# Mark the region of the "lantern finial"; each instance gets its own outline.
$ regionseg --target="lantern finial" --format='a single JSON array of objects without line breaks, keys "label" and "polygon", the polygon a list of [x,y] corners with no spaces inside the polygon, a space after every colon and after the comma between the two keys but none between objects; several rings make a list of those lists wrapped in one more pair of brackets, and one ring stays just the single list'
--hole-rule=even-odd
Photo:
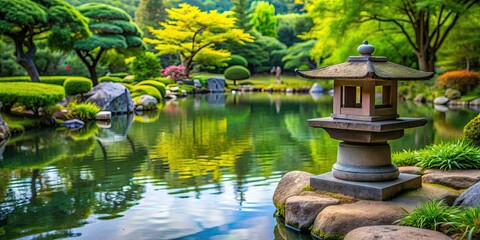
[{"label": "lantern finial", "polygon": [[365,40],[362,45],[360,45],[357,49],[358,52],[363,56],[371,56],[371,55],[374,51],[374,47],[371,45],[369,45],[367,40]]}]

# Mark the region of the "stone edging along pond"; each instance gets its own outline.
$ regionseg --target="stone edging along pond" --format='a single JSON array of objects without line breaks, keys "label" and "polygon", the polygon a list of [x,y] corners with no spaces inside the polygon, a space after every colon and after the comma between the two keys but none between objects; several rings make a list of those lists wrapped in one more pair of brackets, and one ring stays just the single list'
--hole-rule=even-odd
[{"label": "stone edging along pond", "polygon": [[[421,203],[433,200],[441,200],[450,207],[460,195],[461,190],[469,187],[480,181],[480,170],[456,170],[444,172],[432,169],[424,171],[422,178],[423,185],[420,189],[404,193],[387,201],[379,201],[361,200],[338,194],[316,191],[310,187],[310,177],[315,175],[306,172],[294,171],[286,173],[279,182],[273,197],[273,201],[277,211],[277,215],[283,218],[287,227],[304,232],[309,232],[315,237],[326,239],[342,239],[347,235],[348,239],[369,239],[370,234],[375,230],[377,236],[384,233],[386,237],[397,231],[410,232],[408,239],[416,239],[411,227],[399,226],[393,226],[407,213],[419,207]],[[416,236],[429,236],[421,239],[449,239],[451,238],[439,232],[422,229],[415,229]],[[419,174],[423,171],[416,167],[399,167],[399,171]],[[365,234],[364,238],[359,238],[357,234],[346,234],[355,229],[359,233]],[[399,234],[398,238],[387,238],[390,239],[406,239],[407,235]],[[366,227],[360,232],[360,227]],[[377,226],[374,228],[367,228],[370,226]]]}]

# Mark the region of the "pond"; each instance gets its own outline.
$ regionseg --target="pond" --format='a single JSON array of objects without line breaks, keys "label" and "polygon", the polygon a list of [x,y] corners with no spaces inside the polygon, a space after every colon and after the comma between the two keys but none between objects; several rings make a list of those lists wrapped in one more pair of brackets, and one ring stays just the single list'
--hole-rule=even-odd
[{"label": "pond", "polygon": [[[4,149],[0,148],[0,187],[0,239],[49,239],[75,237],[79,239],[292,239],[310,238],[286,229],[274,216],[275,209],[272,203],[273,192],[281,176],[288,171],[300,170],[318,174],[329,171],[335,160],[338,141],[331,139],[324,130],[308,128],[306,119],[329,116],[332,111],[332,97],[328,95],[317,96],[303,95],[270,95],[262,93],[247,94],[201,95],[164,103],[159,111],[138,116],[126,115],[115,117],[110,125],[91,123],[86,128],[74,132],[64,129],[47,129],[28,132],[10,139]],[[426,117],[430,122],[424,127],[407,130],[403,139],[391,141],[392,150],[420,148],[430,143],[459,138],[466,123],[478,114],[468,110],[440,112],[429,106],[421,106],[404,102],[399,107],[400,116]]]}]

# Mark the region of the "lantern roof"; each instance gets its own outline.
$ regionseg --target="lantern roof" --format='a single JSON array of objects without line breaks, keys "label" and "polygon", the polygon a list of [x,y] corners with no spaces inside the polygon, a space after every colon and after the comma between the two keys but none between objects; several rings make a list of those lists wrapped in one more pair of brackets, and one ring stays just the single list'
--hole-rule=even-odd
[{"label": "lantern roof", "polygon": [[368,79],[391,80],[427,80],[433,77],[434,73],[421,71],[387,61],[387,58],[382,56],[372,56],[374,49],[373,45],[369,45],[367,41],[363,41],[365,42],[356,49],[360,54],[360,56],[353,56],[349,57],[348,62],[338,64],[312,70],[300,71],[302,70],[295,70],[298,75],[305,78],[318,79]]}]

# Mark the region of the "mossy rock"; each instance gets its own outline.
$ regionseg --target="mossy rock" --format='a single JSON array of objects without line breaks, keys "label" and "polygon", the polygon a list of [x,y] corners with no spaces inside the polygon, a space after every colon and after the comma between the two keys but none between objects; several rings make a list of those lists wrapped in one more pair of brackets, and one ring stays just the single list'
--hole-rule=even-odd
[{"label": "mossy rock", "polygon": [[464,132],[465,138],[473,142],[474,144],[479,145],[480,145],[480,113],[478,116],[473,119],[469,122],[467,124],[464,128]]}]

